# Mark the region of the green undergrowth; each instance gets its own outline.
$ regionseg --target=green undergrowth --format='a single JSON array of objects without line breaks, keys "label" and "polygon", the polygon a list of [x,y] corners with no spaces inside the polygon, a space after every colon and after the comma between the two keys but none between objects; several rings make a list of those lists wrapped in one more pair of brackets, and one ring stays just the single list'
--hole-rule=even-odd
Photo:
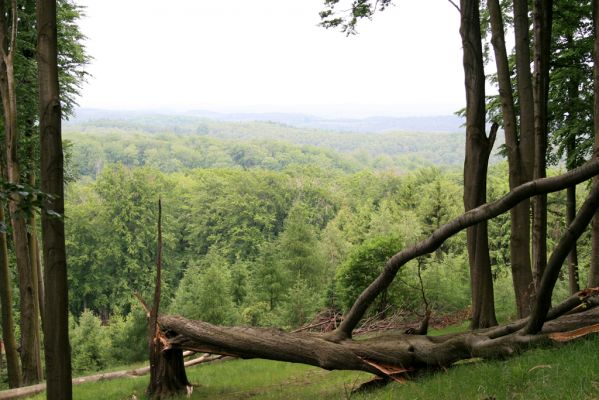
[{"label": "green undergrowth", "polygon": [[[466,362],[443,371],[425,374],[417,379],[404,384],[394,383],[382,388],[363,393],[351,393],[352,389],[357,388],[372,377],[366,373],[347,371],[327,371],[309,366],[263,360],[234,360],[201,365],[188,369],[188,376],[191,382],[197,385],[191,399],[407,399],[552,399],[599,399],[599,335],[553,348],[531,350],[507,360],[495,361]],[[140,377],[93,383],[74,386],[74,399],[143,399],[148,377]],[[43,394],[34,399],[44,399]]]}]

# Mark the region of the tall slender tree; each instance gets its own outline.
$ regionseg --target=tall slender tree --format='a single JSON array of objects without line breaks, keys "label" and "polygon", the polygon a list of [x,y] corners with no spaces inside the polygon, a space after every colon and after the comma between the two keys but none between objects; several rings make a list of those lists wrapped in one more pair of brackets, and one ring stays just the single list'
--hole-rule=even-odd
[{"label": "tall slender tree", "polygon": [[[23,372],[23,383],[28,384],[39,382],[42,378],[42,368],[40,350],[40,339],[39,308],[37,271],[33,269],[30,261],[27,234],[26,219],[24,213],[19,211],[20,198],[17,193],[13,193],[9,201],[9,209],[15,253],[19,277],[21,324],[21,361]],[[12,0],[9,8],[4,0],[0,4],[0,92],[3,108],[6,154],[6,168],[8,181],[16,186],[21,183],[20,169],[17,148],[19,141],[15,71],[15,58],[17,47],[18,9],[16,0]],[[9,21],[6,16],[10,17]]]},{"label": "tall slender tree", "polygon": [[[548,141],[548,111],[551,34],[553,19],[553,0],[534,0],[533,5],[534,59],[533,90],[534,94],[534,163],[533,178],[538,179],[546,176],[546,165]],[[547,262],[547,195],[540,195],[533,198],[533,271],[535,287],[539,287]]]},{"label": "tall slender tree", "polygon": [[[497,78],[509,168],[509,180],[510,188],[516,187],[530,180],[533,174],[534,150],[534,115],[532,81],[530,69],[530,60],[528,28],[528,7],[525,1],[514,0],[514,28],[516,39],[516,59],[517,93],[520,107],[518,115],[515,99],[505,41],[505,30],[502,10],[499,0],[488,0],[487,4],[489,13],[491,32],[491,41],[494,52],[497,70]],[[533,287],[530,252],[530,201],[525,200],[510,211],[511,222],[510,245],[510,254],[512,274],[518,315],[522,317],[530,312],[529,305]]]},{"label": "tall slender tree", "polygon": [[37,0],[38,45],[37,52],[39,78],[39,105],[41,156],[41,190],[50,196],[46,202],[42,218],[42,227],[46,315],[44,338],[47,379],[47,399],[72,399],[70,348],[68,334],[68,291],[65,243],[64,220],[55,215],[64,215],[64,172],[61,130],[61,104],[59,94],[57,38],[57,7],[56,0]]},{"label": "tall slender tree", "polygon": [[[488,137],[486,133],[485,90],[485,80],[479,11],[480,7],[480,0],[461,0],[460,5],[461,22],[460,31],[463,47],[463,64],[465,77],[466,99],[466,147],[464,167],[464,204],[466,212],[486,202],[486,188],[488,160],[493,147],[498,125],[494,125]],[[493,286],[490,263],[487,222],[483,222],[467,229],[467,244],[470,266],[472,301],[472,316],[471,325],[473,329],[496,325]]]},{"label": "tall slender tree", "polygon": [[[593,71],[594,79],[594,136],[593,158],[599,158],[599,0],[593,0],[593,15],[594,45],[594,67]],[[595,215],[592,224],[592,243],[591,262],[588,286],[593,287],[599,286],[599,215]],[[593,186],[599,185],[599,177],[594,177],[593,182]]]}]

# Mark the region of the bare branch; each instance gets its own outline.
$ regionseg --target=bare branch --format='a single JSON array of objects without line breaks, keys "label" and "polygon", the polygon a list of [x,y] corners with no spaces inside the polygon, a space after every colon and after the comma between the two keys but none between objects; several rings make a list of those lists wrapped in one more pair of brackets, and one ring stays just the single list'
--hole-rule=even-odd
[{"label": "bare branch", "polygon": [[146,316],[149,320],[150,316],[150,309],[149,309],[147,304],[143,299],[139,293],[135,292],[133,294],[137,299],[140,303],[142,307],[146,314]]},{"label": "bare branch", "polygon": [[457,11],[461,13],[460,7],[453,1],[452,0],[448,0],[457,10]]}]

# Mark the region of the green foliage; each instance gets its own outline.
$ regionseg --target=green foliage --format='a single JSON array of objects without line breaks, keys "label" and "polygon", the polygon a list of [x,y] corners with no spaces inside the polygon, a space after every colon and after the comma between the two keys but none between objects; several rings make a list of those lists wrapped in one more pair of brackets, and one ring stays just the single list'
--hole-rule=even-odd
[{"label": "green foliage", "polygon": [[466,254],[454,254],[447,256],[440,261],[436,260],[429,264],[423,272],[423,280],[425,284],[426,295],[434,310],[439,313],[449,313],[459,311],[468,307],[470,303],[470,281],[468,261]]},{"label": "green foliage", "polygon": [[322,282],[324,263],[318,252],[317,245],[317,236],[313,228],[307,221],[307,209],[302,205],[296,203],[291,209],[284,223],[283,230],[279,236],[277,242],[277,248],[278,262],[282,270],[291,276],[293,280],[304,280],[310,283],[312,287],[319,287],[319,283]]},{"label": "green foliage", "polygon": [[147,318],[144,311],[138,306],[133,306],[131,312],[126,316],[122,316],[117,314],[112,316],[107,327],[109,339],[110,339],[109,356],[111,364],[122,365],[147,360],[148,355]]},{"label": "green foliage", "polygon": [[[348,309],[353,303],[359,294],[378,276],[387,260],[401,249],[403,240],[395,235],[390,237],[379,237],[370,239],[354,249],[349,255],[346,261],[340,265],[336,273],[337,294],[339,299],[340,305],[343,309]],[[386,299],[383,298],[378,305],[379,312],[386,307]]]},{"label": "green foliage", "polygon": [[191,319],[197,319],[216,324],[231,324],[237,321],[237,314],[231,294],[232,284],[229,266],[225,258],[218,254],[209,253],[199,265],[190,267],[185,273],[175,294],[174,300],[170,306],[170,312],[181,315]]},{"label": "green foliage", "polygon": [[100,319],[94,315],[91,311],[85,310],[79,318],[78,322],[71,322],[70,337],[72,352],[72,366],[74,374],[82,374],[84,373],[98,371],[106,367],[108,363],[108,353],[110,345],[110,340],[106,333],[106,329],[102,327]]},{"label": "green foliage", "polygon": [[285,325],[291,328],[299,327],[311,321],[313,317],[323,305],[317,292],[305,279],[297,278],[286,294],[286,300],[282,307],[281,313],[282,319]]}]

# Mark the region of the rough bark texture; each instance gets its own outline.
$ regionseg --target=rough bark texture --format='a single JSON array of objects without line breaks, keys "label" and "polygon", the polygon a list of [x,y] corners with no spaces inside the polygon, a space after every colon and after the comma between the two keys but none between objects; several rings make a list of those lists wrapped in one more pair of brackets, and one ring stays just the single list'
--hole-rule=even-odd
[{"label": "rough bark texture", "polygon": [[[19,195],[13,194],[9,201],[9,209],[16,262],[19,274],[21,343],[20,350],[24,384],[37,383],[42,379],[42,370],[40,350],[40,339],[39,306],[36,271],[32,269],[29,256],[26,221],[23,213],[19,211]],[[17,31],[17,7],[16,0],[10,1],[10,11],[5,1],[1,0],[0,5],[0,54],[0,94],[3,106],[6,153],[6,168],[8,181],[13,184],[19,184],[21,179],[17,148],[18,140],[17,117],[17,105],[14,70],[14,59]],[[10,26],[6,18],[7,15],[11,17]]]},{"label": "rough bark texture", "polygon": [[377,296],[390,285],[400,268],[409,261],[415,258],[435,251],[446,239],[462,230],[494,217],[509,210],[523,201],[537,194],[554,192],[582,182],[593,177],[599,173],[599,159],[594,159],[580,167],[559,176],[541,179],[534,181],[528,182],[512,190],[508,194],[497,201],[480,206],[463,214],[434,231],[431,236],[409,248],[401,251],[388,260],[380,275],[361,293],[345,316],[338,328],[329,335],[334,340],[343,340],[351,337],[352,332],[368,308]]},{"label": "rough bark texture", "polygon": [[474,357],[492,358],[509,356],[532,345],[551,342],[551,333],[564,332],[599,323],[599,309],[594,308],[581,314],[568,315],[545,324],[542,334],[530,335],[524,334],[513,326],[494,328],[436,337],[387,332],[376,337],[360,340],[331,341],[330,338],[308,333],[289,333],[267,329],[216,326],[200,321],[192,321],[178,316],[163,316],[159,318],[162,331],[170,333],[169,345],[174,349],[184,349],[239,356],[245,358],[260,358],[313,365],[330,370],[359,370],[381,375],[394,368],[409,371],[424,368],[446,367],[457,361]]},{"label": "rough bark texture", "polygon": [[70,349],[68,334],[68,292],[64,224],[64,219],[50,216],[48,209],[64,216],[63,157],[61,130],[61,110],[59,97],[57,53],[56,0],[38,0],[36,10],[38,25],[38,47],[37,52],[39,75],[39,89],[41,160],[41,191],[52,196],[45,202],[45,210],[42,214],[42,227],[45,297],[45,319],[46,323],[44,335],[45,355],[47,378],[47,399],[67,400],[72,399]]},{"label": "rough bark texture", "polygon": [[[494,143],[497,126],[493,130],[488,138],[485,134],[485,80],[481,41],[479,7],[481,3],[477,0],[462,0],[460,4],[461,24],[460,31],[463,48],[463,65],[465,78],[466,98],[466,144],[464,168],[464,205],[466,212],[486,202],[486,191],[487,171],[489,156]],[[494,298],[488,241],[487,223],[484,221],[467,229],[467,246],[470,268],[472,300],[472,317],[471,324],[473,328],[487,327],[497,325],[494,307]]]},{"label": "rough bark texture", "polygon": [[[553,14],[553,0],[534,0],[533,5],[534,47],[534,154],[534,164],[533,179],[546,177],[546,162],[548,135],[548,109],[551,35]],[[547,263],[547,195],[540,195],[533,198],[533,241],[532,245],[533,253],[533,271],[535,287],[538,287]]]},{"label": "rough bark texture", "polygon": [[[492,43],[496,61],[499,90],[501,103],[509,169],[509,184],[512,189],[530,180],[532,176],[532,126],[532,90],[530,86],[530,97],[525,85],[530,83],[530,66],[527,73],[523,65],[519,64],[520,68],[525,70],[519,76],[518,83],[523,82],[525,88],[520,90],[531,102],[530,108],[521,109],[520,130],[518,134],[517,118],[505,41],[503,20],[499,0],[488,0],[488,6],[492,31]],[[517,312],[520,317],[527,315],[530,311],[529,305],[532,292],[532,275],[530,261],[530,221],[529,216],[530,202],[526,200],[512,209],[510,213],[511,224],[510,239],[510,255],[512,274],[516,300]],[[522,114],[529,109],[531,113],[529,122]],[[528,40],[527,33],[525,37],[520,37],[519,41]],[[527,19],[523,22],[520,15],[520,23],[527,23]],[[522,36],[520,27],[516,32]]]},{"label": "rough bark texture", "polygon": [[[14,388],[18,387],[22,384],[16,341],[14,335],[15,329],[12,310],[12,296],[11,281],[9,269],[7,241],[6,233],[0,233],[0,302],[2,322],[2,337],[5,349],[7,365],[7,371],[9,387]],[[4,205],[0,204],[0,224],[5,225],[4,209]]]},{"label": "rough bark texture", "polygon": [[[593,0],[593,14],[594,40],[594,117],[594,139],[593,158],[599,158],[599,0]],[[588,286],[591,287],[599,286],[599,215],[596,215],[592,224],[592,241],[591,262],[589,276]],[[593,185],[599,185],[599,177],[593,178]]]}]

